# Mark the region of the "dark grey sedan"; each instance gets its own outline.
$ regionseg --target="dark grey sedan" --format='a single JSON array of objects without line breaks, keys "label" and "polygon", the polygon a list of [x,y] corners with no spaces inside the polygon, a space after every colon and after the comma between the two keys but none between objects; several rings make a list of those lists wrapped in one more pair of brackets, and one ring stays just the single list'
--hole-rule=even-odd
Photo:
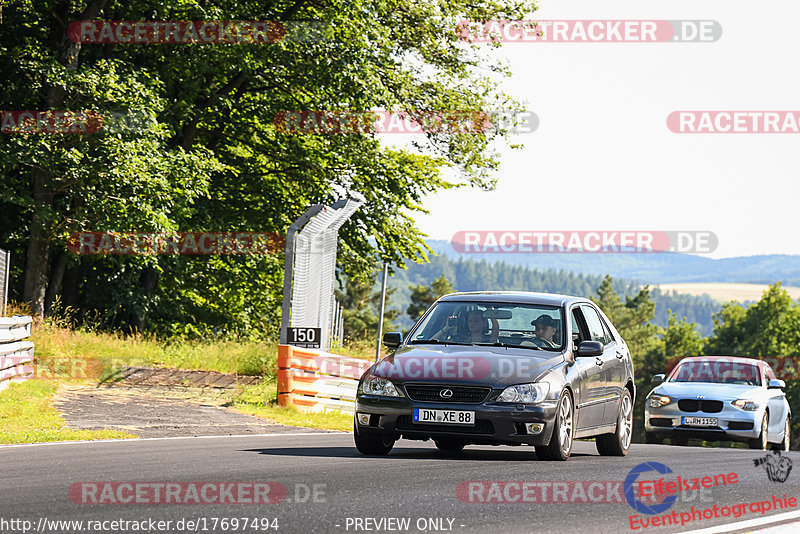
[{"label": "dark grey sedan", "polygon": [[432,440],[440,450],[455,452],[470,444],[509,445],[533,445],[540,459],[567,460],[575,438],[595,437],[599,454],[625,456],[631,444],[634,391],[632,359],[626,344],[604,313],[588,299],[561,295],[519,292],[454,293],[441,298],[423,315],[404,340],[400,333],[386,333],[383,343],[397,350],[370,368],[359,381],[354,426],[355,445],[362,454],[388,455],[397,439]]}]

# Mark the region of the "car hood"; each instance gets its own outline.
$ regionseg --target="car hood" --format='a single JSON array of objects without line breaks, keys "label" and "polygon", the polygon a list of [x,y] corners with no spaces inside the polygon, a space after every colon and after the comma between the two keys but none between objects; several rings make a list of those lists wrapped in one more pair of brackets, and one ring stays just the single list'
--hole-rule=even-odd
[{"label": "car hood", "polygon": [[764,389],[757,386],[738,384],[722,384],[695,382],[667,382],[658,386],[654,389],[654,393],[665,395],[677,398],[697,398],[698,395],[703,395],[706,399],[713,400],[734,400],[742,398],[755,398],[759,396],[763,393]]},{"label": "car hood", "polygon": [[461,384],[488,384],[497,388],[520,383],[533,382],[546,372],[565,361],[563,353],[550,351],[499,347],[468,347],[453,345],[431,346],[403,346],[373,366],[370,371],[373,375],[401,382],[411,382]]}]

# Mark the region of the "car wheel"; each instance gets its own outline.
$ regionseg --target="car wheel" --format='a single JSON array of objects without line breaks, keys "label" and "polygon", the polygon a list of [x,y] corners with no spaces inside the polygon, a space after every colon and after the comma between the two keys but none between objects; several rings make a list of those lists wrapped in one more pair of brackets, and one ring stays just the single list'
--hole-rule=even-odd
[{"label": "car wheel", "polygon": [[659,445],[663,443],[663,439],[656,434],[651,432],[645,432],[645,439],[647,444],[659,444]]},{"label": "car wheel", "polygon": [[773,446],[773,450],[786,451],[790,451],[791,426],[790,420],[788,417],[785,422],[784,437],[783,441],[779,444]]},{"label": "car wheel", "polygon": [[748,442],[749,448],[751,449],[766,450],[768,445],[768,424],[769,420],[767,412],[765,413],[762,419],[760,433],[758,437]]},{"label": "car wheel", "polygon": [[630,393],[626,388],[623,388],[623,393],[620,402],[620,406],[617,421],[616,431],[612,434],[605,434],[596,437],[596,446],[600,455],[607,456],[625,456],[630,448],[632,433],[633,408]]},{"label": "car wheel", "polygon": [[442,451],[449,452],[457,452],[461,451],[465,447],[465,443],[459,440],[445,439],[440,440],[435,440],[434,442],[437,448]]},{"label": "car wheel", "polygon": [[392,449],[395,441],[392,437],[383,435],[379,436],[364,436],[359,433],[357,424],[354,425],[354,439],[357,450],[363,454],[368,455],[387,455]]},{"label": "car wheel", "polygon": [[554,426],[552,435],[550,441],[547,445],[540,446],[536,446],[535,450],[538,458],[542,460],[548,460],[563,461],[569,458],[573,444],[574,431],[573,424],[574,411],[573,406],[572,399],[568,391],[564,389],[560,399],[554,420]]}]

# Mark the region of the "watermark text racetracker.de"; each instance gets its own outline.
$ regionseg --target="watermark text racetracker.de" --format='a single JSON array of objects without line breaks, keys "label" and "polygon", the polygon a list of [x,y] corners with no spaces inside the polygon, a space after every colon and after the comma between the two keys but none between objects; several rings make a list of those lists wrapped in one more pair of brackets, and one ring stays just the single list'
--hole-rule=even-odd
[{"label": "watermark text racetracker.de", "polygon": [[77,232],[70,235],[67,241],[67,249],[74,254],[85,255],[152,255],[156,254],[175,255],[206,255],[229,254],[251,255],[279,253],[283,250],[285,243],[284,235],[273,232],[172,232],[174,233],[107,232]]},{"label": "watermark text racetracker.de", "polygon": [[749,133],[770,134],[795,134],[800,133],[800,111],[708,111],[673,111],[667,118],[667,126],[672,133],[732,134],[745,134]]},{"label": "watermark text racetracker.de", "polygon": [[0,518],[0,530],[3,534],[36,532],[41,533],[60,533],[65,532],[74,533],[85,532],[93,534],[103,533],[140,532],[157,533],[207,532],[250,531],[255,532],[278,531],[281,525],[278,518],[272,517],[242,515],[226,517],[204,516],[164,520],[150,517],[138,519],[102,519],[92,520],[52,519],[45,517],[40,517],[35,520],[16,518]]},{"label": "watermark text racetracker.de", "polygon": [[121,133],[125,132],[142,133],[153,129],[157,123],[155,117],[143,112],[105,112],[89,110],[80,111],[36,110],[25,110],[21,111],[0,111],[0,133],[7,134],[78,134]]},{"label": "watermark text racetracker.de", "polygon": [[303,110],[301,111],[280,111],[273,119],[273,124],[278,132],[289,134],[470,134],[495,131],[500,131],[515,134],[532,133],[538,128],[540,121],[538,115],[532,111],[482,110],[404,110],[400,111],[380,110],[361,111],[343,110]]},{"label": "watermark text racetracker.de", "polygon": [[454,250],[461,253],[642,253],[665,252],[690,253],[711,253],[718,247],[718,239],[715,233],[710,231],[529,231],[493,231],[470,230],[457,232],[450,241]]},{"label": "watermark text racetracker.de", "polygon": [[722,32],[722,24],[713,20],[516,20],[503,20],[475,21],[465,20],[458,24],[456,32],[460,40],[475,43],[499,42],[508,43],[577,43],[581,42],[596,43],[602,42],[635,43],[694,42],[714,42],[720,39]]}]

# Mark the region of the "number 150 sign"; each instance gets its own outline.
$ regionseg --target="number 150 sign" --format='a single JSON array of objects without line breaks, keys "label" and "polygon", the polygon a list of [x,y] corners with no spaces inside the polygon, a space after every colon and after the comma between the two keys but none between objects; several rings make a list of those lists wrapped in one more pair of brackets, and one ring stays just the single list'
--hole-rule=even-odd
[{"label": "number 150 sign", "polygon": [[288,344],[305,348],[320,348],[321,328],[303,327],[288,327]]}]

